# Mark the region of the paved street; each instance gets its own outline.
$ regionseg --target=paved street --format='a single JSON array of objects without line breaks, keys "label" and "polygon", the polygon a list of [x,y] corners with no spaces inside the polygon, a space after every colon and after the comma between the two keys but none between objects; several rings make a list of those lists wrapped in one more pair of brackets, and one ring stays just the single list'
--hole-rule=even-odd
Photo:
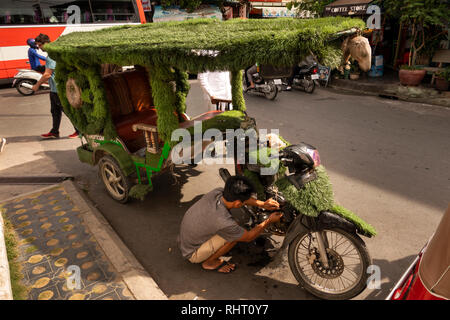
[{"label": "paved street", "polygon": [[[258,96],[246,96],[248,114],[256,118],[259,128],[279,129],[282,136],[292,143],[304,141],[317,147],[332,182],[337,202],[357,213],[377,228],[378,236],[372,239],[365,239],[374,264],[380,266],[382,275],[381,290],[366,290],[356,299],[383,299],[434,231],[449,202],[450,194],[450,109],[371,97],[344,95],[332,90],[320,89],[311,95],[298,91],[284,92],[273,102]],[[198,265],[192,265],[181,258],[175,241],[184,212],[205,193],[215,187],[223,185],[217,171],[218,167],[200,165],[196,167],[180,166],[175,171],[178,184],[167,174],[154,179],[155,190],[144,202],[137,201],[124,205],[116,203],[107,196],[94,168],[78,162],[75,150],[80,140],[63,139],[51,141],[41,141],[38,135],[48,131],[51,122],[48,94],[42,94],[31,97],[22,97],[13,89],[0,89],[0,136],[5,136],[9,142],[0,157],[0,176],[54,173],[62,172],[74,176],[125,243],[170,299],[302,299],[315,299],[299,288],[285,261],[279,265],[255,253],[257,248],[248,249],[244,244],[233,251],[233,260],[239,263],[237,271],[231,275],[202,271]],[[201,90],[194,84],[188,99],[188,113],[194,115],[202,112]],[[0,186],[0,200],[34,188],[34,186]],[[74,131],[65,117],[62,126],[62,135],[67,136]]]}]

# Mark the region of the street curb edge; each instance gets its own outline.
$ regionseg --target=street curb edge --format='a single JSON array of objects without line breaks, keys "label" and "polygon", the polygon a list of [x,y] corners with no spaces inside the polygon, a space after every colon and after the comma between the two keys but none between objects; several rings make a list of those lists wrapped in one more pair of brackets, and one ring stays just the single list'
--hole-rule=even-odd
[{"label": "street curb edge", "polygon": [[0,300],[13,300],[12,287],[11,288],[10,275],[9,264],[7,256],[5,239],[4,238],[4,223],[2,215],[0,210]]}]

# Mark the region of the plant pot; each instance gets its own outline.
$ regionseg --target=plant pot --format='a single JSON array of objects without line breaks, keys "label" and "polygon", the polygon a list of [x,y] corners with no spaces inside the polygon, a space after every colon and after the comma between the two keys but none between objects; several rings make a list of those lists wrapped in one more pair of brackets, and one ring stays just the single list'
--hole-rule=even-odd
[{"label": "plant pot", "polygon": [[352,73],[351,72],[350,77],[351,80],[355,80],[359,79],[360,75],[359,73]]},{"label": "plant pot", "polygon": [[436,82],[435,86],[437,90],[442,91],[447,91],[449,88],[449,81],[443,78],[436,77]]},{"label": "plant pot", "polygon": [[399,71],[399,76],[400,82],[402,85],[411,86],[418,86],[421,82],[426,74],[426,70],[410,70],[402,69],[400,70]]}]

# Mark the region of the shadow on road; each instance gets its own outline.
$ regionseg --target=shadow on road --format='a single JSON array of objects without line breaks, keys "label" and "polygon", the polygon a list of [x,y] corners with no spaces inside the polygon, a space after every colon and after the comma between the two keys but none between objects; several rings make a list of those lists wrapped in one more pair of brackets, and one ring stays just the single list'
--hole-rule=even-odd
[{"label": "shadow on road", "polygon": [[373,290],[369,295],[367,295],[366,299],[371,300],[378,300],[385,299],[389,294],[392,289],[403,274],[409,266],[412,263],[416,256],[412,255],[407,257],[393,261],[389,261],[382,259],[373,259],[372,264],[380,267],[382,281],[386,276],[389,281],[390,282],[382,283],[380,289]]},{"label": "shadow on road", "polygon": [[280,134],[291,143],[306,142],[318,148],[325,167],[344,176],[401,196],[434,207],[443,212],[449,203],[444,189],[448,195],[450,178],[449,173],[450,142],[448,131],[449,108],[404,102],[391,102],[373,97],[350,96],[323,89],[311,95],[298,91],[282,92],[275,101],[267,101],[263,98],[245,94],[248,114],[255,117],[259,128],[279,129]]},{"label": "shadow on road", "polygon": [[18,143],[33,142],[37,142],[42,140],[43,139],[39,136],[35,135],[31,136],[20,136],[8,137],[7,142],[10,143]]},{"label": "shadow on road", "polygon": [[[127,245],[169,298],[174,299],[192,299],[197,297],[204,299],[296,299],[312,299],[313,297],[294,284],[277,280],[273,278],[256,274],[271,261],[267,254],[261,252],[261,247],[256,244],[241,244],[233,249],[230,253],[234,262],[238,264],[237,270],[231,274],[222,274],[215,271],[204,271],[199,264],[192,264],[182,258],[176,241],[182,219],[187,209],[203,196],[203,191],[213,185],[222,186],[221,180],[216,170],[203,171],[205,167],[200,168],[183,165],[175,167],[174,174],[176,180],[167,173],[162,174],[153,178],[154,191],[146,197],[145,201],[133,201],[125,205],[118,204],[107,196],[104,191],[101,183],[92,183],[89,187],[88,195],[93,200],[109,222]],[[198,177],[199,186],[194,181]]]}]

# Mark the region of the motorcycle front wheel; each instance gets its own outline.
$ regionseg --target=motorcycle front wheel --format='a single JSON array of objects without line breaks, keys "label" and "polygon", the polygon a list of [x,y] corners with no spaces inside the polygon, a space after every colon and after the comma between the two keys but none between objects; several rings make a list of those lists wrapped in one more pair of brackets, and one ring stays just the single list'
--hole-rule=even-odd
[{"label": "motorcycle front wheel", "polygon": [[22,86],[22,84],[27,84],[32,86],[37,82],[34,80],[26,79],[22,79],[17,82],[16,87],[17,91],[21,94],[25,96],[29,96],[34,94],[34,92],[33,90]]},{"label": "motorcycle front wheel", "polygon": [[288,259],[290,268],[300,285],[310,293],[322,299],[333,300],[340,300],[351,299],[360,293],[366,288],[368,275],[367,269],[371,263],[370,257],[364,243],[358,236],[337,228],[325,229],[321,231],[325,244],[328,260],[328,266],[324,266],[320,258],[318,239],[318,234],[315,232],[310,232],[306,231],[301,233],[290,243],[288,253]]}]

